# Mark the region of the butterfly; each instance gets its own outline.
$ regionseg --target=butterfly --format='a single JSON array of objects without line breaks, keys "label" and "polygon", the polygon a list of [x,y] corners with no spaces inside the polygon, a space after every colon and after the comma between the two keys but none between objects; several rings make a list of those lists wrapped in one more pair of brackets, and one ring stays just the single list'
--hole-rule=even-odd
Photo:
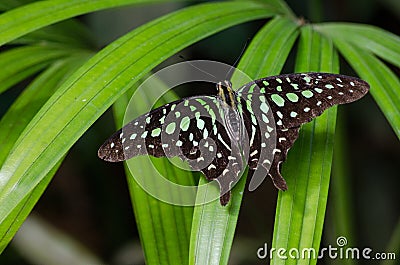
[{"label": "butterfly", "polygon": [[230,188],[240,177],[247,165],[251,176],[261,170],[271,178],[275,186],[280,190],[287,190],[287,184],[281,174],[281,165],[298,136],[301,125],[320,115],[331,106],[353,102],[363,97],[369,90],[369,84],[361,79],[343,75],[327,73],[309,72],[272,76],[256,80],[244,85],[235,92],[229,80],[217,83],[217,94],[184,98],[164,105],[134,119],[110,137],[98,150],[98,156],[105,161],[114,162],[123,161],[139,155],[150,155],[156,157],[179,157],[188,162],[191,168],[202,172],[208,180],[216,180],[220,188],[220,203],[225,206],[230,200]]}]

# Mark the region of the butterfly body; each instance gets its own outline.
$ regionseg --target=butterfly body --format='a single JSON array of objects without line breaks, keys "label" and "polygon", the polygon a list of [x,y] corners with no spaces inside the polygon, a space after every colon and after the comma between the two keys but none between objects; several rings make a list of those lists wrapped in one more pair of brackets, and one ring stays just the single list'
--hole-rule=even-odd
[{"label": "butterfly body", "polygon": [[98,154],[100,158],[112,162],[122,161],[138,155],[151,155],[157,157],[172,157],[177,156],[187,161],[193,169],[202,171],[208,180],[217,180],[221,190],[221,204],[226,205],[230,198],[230,188],[239,178],[248,164],[250,174],[262,169],[264,175],[268,174],[277,188],[283,190],[287,189],[286,183],[280,173],[280,166],[297,137],[301,125],[322,114],[324,110],[334,105],[352,102],[364,96],[369,90],[369,84],[357,78],[327,73],[302,73],[273,76],[253,81],[234,91],[229,80],[217,83],[217,95],[191,97],[172,102],[141,116],[129,123],[109,138],[100,148]]}]

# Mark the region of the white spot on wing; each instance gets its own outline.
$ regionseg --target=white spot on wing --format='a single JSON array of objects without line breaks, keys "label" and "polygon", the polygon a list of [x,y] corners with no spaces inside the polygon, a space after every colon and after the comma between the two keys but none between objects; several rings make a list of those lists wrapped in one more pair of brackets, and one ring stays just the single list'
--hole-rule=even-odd
[{"label": "white spot on wing", "polygon": [[218,139],[222,142],[220,143],[224,143],[223,144],[227,149],[231,151],[231,149],[229,145],[223,140],[221,135],[219,133],[217,137],[218,137]]},{"label": "white spot on wing", "polygon": [[209,170],[214,169],[216,169],[216,166],[212,164],[210,164],[207,169]]},{"label": "white spot on wing", "polygon": [[255,156],[258,152],[258,150],[254,150],[250,155],[251,156]]},{"label": "white spot on wing", "polygon": [[274,149],[273,152],[273,154],[277,153],[281,153],[281,150],[279,149]]}]

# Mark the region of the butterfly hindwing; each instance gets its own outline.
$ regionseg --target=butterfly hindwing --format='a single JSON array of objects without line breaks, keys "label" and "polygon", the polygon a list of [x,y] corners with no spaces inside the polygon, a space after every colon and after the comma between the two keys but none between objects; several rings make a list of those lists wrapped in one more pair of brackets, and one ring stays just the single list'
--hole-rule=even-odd
[{"label": "butterfly hindwing", "polygon": [[278,189],[282,190],[286,190],[287,186],[285,181],[281,174],[281,167],[282,163],[286,160],[287,154],[289,150],[293,145],[298,136],[299,131],[300,127],[293,127],[295,128],[283,129],[277,129],[277,140],[275,149],[273,151],[274,156],[272,164],[268,174],[271,178],[274,184]]}]

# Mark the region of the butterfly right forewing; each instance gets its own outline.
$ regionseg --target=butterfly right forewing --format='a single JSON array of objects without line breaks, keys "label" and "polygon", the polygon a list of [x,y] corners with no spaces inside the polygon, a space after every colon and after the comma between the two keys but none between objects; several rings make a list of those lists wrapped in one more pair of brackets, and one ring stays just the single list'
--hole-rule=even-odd
[{"label": "butterfly right forewing", "polygon": [[[252,94],[252,99],[261,99],[269,104],[258,103],[253,111],[257,116],[261,133],[261,137],[272,128],[275,133],[276,144],[274,148],[269,145],[269,152],[273,152],[273,161],[266,161],[271,163],[270,168],[268,173],[271,177],[276,187],[283,190],[287,188],[286,183],[281,175],[280,170],[281,163],[286,159],[287,153],[297,138],[299,129],[301,125],[310,121],[314,118],[322,114],[324,110],[334,105],[348,103],[357,100],[366,94],[369,89],[369,85],[364,81],[357,78],[334,74],[324,73],[302,73],[298,74],[289,74],[269,77],[257,80],[242,87],[238,92],[240,96],[245,98]],[[261,162],[266,160],[259,159],[258,161],[251,161],[249,165],[250,171],[258,169]],[[266,113],[266,108],[275,121],[273,126],[261,116]],[[258,148],[259,144],[256,141],[250,149]],[[245,112],[248,117],[250,114]]]}]

